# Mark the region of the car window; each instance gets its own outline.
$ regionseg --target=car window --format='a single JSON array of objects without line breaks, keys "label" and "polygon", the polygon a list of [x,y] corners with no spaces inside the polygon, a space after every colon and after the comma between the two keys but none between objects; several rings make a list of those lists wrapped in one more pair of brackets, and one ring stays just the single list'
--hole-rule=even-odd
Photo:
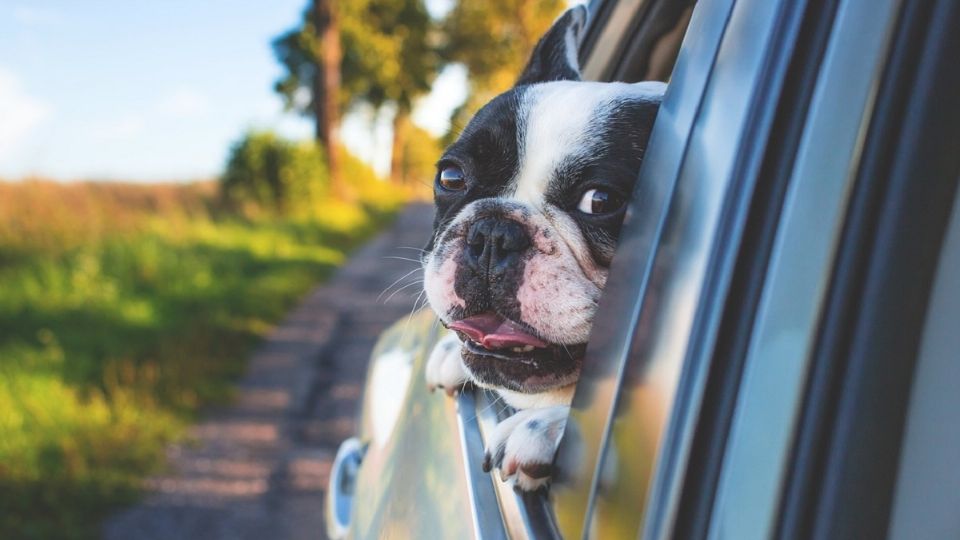
[{"label": "car window", "polygon": [[[713,225],[722,182],[708,185],[698,196],[690,179],[678,188],[678,180],[704,94],[733,1],[702,2],[695,8],[648,149],[632,207],[627,218],[594,329],[567,430],[558,457],[560,477],[551,490],[559,526],[565,536],[575,537],[588,528],[595,537],[634,535],[638,529],[657,450],[670,409],[683,352],[681,340],[692,322],[690,308],[702,277],[702,266]],[[691,212],[706,212],[705,220],[691,219]]]},{"label": "car window", "polygon": [[[668,78],[691,16],[693,2],[689,0],[654,0],[646,2],[592,2],[590,6],[592,23],[580,53],[587,79],[634,81]],[[565,492],[576,492],[572,497],[564,497],[564,482],[559,480],[548,498],[544,493],[525,494],[514,492],[508,484],[493,480],[492,485],[501,513],[501,520],[491,519],[481,524],[480,529],[495,535],[505,532],[514,538],[571,535],[568,529],[571,521],[584,514],[590,487],[575,487]],[[460,417],[468,435],[474,423],[482,433],[488,433],[496,423],[510,413],[488,393],[480,391],[461,397],[459,403]],[[620,317],[615,314],[630,309],[641,297],[642,284],[626,273],[622,275],[623,287],[614,287],[616,293],[606,301],[626,300],[622,305],[601,307],[599,311],[614,314],[608,318],[615,321]],[[709,69],[711,57],[704,57],[698,62],[689,63],[685,71],[694,82],[676,90],[685,102],[696,101]],[[661,214],[666,207],[672,187],[670,181],[647,184],[636,196],[637,200],[653,202]],[[592,343],[628,346],[634,327],[629,323],[606,326],[612,330],[617,329],[621,334],[618,339],[611,339],[602,332],[590,339]],[[662,167],[677,167],[684,145],[682,139],[673,145],[663,145],[661,151],[651,154],[659,157]],[[633,241],[647,244],[623,250],[628,256],[620,265],[630,265],[629,260],[642,260],[651,250],[651,237],[634,236]],[[596,355],[607,359],[601,364],[615,369],[628,352],[624,348],[620,351],[602,351]],[[677,121],[689,127],[696,104],[688,108],[678,108],[674,113]],[[718,40],[724,16],[717,13],[721,24],[714,23],[709,32],[704,31],[708,39]],[[489,485],[477,477],[473,487],[483,492],[474,496],[490,497]],[[468,436],[464,448],[464,459],[468,464],[478,458],[470,452]],[[595,413],[604,414],[604,406],[598,402],[593,408]],[[656,222],[655,213],[643,211],[644,215]],[[602,428],[606,420],[593,424]],[[586,387],[598,388],[588,381]]]},{"label": "car window", "polygon": [[[456,527],[439,535],[454,537],[469,536],[485,538],[547,538],[561,535],[557,523],[569,514],[555,512],[554,498],[542,492],[522,493],[482,470],[484,436],[489,434],[497,422],[511,413],[496,396],[478,389],[461,393],[456,400],[429,399],[418,379],[407,394],[409,415],[401,415],[394,430],[381,448],[370,445],[357,484],[369,487],[365,494],[377,493],[378,500],[355,500],[352,531],[361,538],[387,526],[403,526],[411,535],[429,526],[429,517],[410,513],[408,503],[429,506],[432,499],[443,498],[445,510],[464,517],[460,521],[443,520],[443,527]],[[606,47],[606,57],[596,56],[586,49],[585,71],[593,70],[601,80],[620,77],[628,51],[634,60],[646,54],[649,58],[642,74],[660,70],[659,78],[667,78],[689,18],[691,0],[649,0],[645,2],[592,2],[590,8],[594,23],[601,18],[610,25],[591,26],[592,39],[599,49]],[[415,459],[418,469],[390,476],[386,474],[398,459]],[[410,482],[407,472],[427,478],[444,477],[445,482]],[[413,360],[413,372],[422,371],[427,346]],[[657,154],[668,162],[681,153],[669,147]],[[661,189],[660,202],[666,201],[670,186],[663,184],[649,189]],[[693,115],[678,109],[678,119],[689,124]],[[395,335],[406,336],[405,328],[396,328]],[[581,508],[575,511],[582,514],[587,498],[582,498]],[[616,8],[601,17],[600,10]],[[372,429],[365,429],[361,436],[363,440]],[[434,454],[444,457],[439,460],[428,459]],[[678,92],[695,96],[696,91]],[[416,452],[423,448],[431,448],[430,452]],[[376,409],[367,404],[363,410]],[[442,437],[440,431],[452,436]]]}]

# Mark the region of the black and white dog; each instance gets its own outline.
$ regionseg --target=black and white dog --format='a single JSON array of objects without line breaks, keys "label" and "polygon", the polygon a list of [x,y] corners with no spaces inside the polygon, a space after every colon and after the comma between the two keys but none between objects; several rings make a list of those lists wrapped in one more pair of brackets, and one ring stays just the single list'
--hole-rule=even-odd
[{"label": "black and white dog", "polygon": [[439,161],[435,188],[436,216],[433,235],[424,258],[426,294],[433,309],[450,332],[436,347],[427,363],[427,385],[452,390],[468,382],[496,390],[518,413],[500,423],[488,442],[485,468],[497,467],[502,478],[513,478],[520,489],[532,490],[546,484],[556,448],[562,434],[600,294],[604,286],[626,208],[665,87],[662,82],[604,83],[581,82],[577,54],[588,11],[581,5],[564,12],[538,44],[515,87],[491,101],[479,111]]}]

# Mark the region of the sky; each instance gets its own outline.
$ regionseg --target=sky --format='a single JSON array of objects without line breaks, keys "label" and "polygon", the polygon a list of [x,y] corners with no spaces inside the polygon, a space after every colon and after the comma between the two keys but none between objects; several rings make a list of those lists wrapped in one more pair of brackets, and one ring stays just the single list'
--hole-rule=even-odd
[{"label": "sky", "polygon": [[[92,179],[136,181],[179,181],[214,177],[222,170],[231,143],[249,128],[274,129],[289,137],[308,138],[313,131],[308,120],[283,111],[282,102],[271,87],[282,74],[270,48],[271,39],[297,23],[307,0],[172,0],[132,2],[128,0],[0,0],[0,177],[9,180],[33,175],[62,180]],[[371,111],[359,111],[345,119],[341,134],[349,148],[384,172],[389,164],[389,113],[373,119]],[[465,70],[454,65],[440,75],[432,93],[419,103],[413,121],[438,135],[446,129],[449,112],[465,98]],[[442,10],[446,0],[430,0],[431,10]]]}]

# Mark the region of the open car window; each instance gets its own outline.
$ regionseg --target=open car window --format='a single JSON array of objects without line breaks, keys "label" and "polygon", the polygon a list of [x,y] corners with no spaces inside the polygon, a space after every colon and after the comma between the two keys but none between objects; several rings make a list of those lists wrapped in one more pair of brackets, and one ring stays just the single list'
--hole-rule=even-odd
[{"label": "open car window", "polygon": [[[643,80],[669,80],[695,4],[693,0],[653,0],[649,1],[595,1],[590,3],[590,25],[579,52],[586,79],[637,82]],[[483,453],[483,434],[490,432],[497,421],[510,414],[489,392],[476,391],[460,396],[458,406],[465,464],[476,501],[496,501],[499,513],[486,512],[482,504],[478,506],[475,526],[479,536],[496,538],[506,534],[513,538],[562,536],[577,537],[575,522],[585,514],[591,486],[566,484],[558,478],[558,488],[549,492],[521,493],[479,471]],[[601,305],[599,318],[590,344],[604,344],[595,357],[602,357],[589,376],[593,379],[579,384],[589,389],[605,384],[601,370],[618,370],[626,355],[635,325],[620,320],[620,313],[634,309],[642,296],[643,284],[632,272],[624,272],[621,282],[608,284],[607,307]],[[633,211],[654,223],[668,206],[673,187],[670,175],[661,175],[665,181],[645,184],[634,196],[644,207]],[[692,79],[678,93],[684,103],[700,94],[712,57],[700,55],[699,59],[682,70],[685,79]],[[634,264],[650,253],[653,246],[651,235],[634,235],[621,251],[622,267]],[[657,159],[659,167],[676,168],[684,146],[683,140],[672,140],[655,151],[651,146],[646,159]],[[723,15],[711,12],[707,19],[720,18],[705,29],[700,24],[695,31],[704,33],[707,46],[719,38]],[[590,413],[603,417],[595,425],[602,428],[606,424],[610,403],[600,400],[590,406]],[[689,127],[693,117],[686,108],[670,113]],[[610,337],[607,328],[619,335]],[[572,491],[576,492],[571,498],[565,496]],[[640,223],[639,229],[650,229]]]}]

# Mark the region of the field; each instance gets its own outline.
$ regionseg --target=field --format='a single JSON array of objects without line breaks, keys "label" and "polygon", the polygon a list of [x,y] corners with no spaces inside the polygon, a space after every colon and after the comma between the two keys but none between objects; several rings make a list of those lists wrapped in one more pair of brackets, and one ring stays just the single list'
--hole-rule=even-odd
[{"label": "field", "polygon": [[401,201],[368,194],[355,203],[329,202],[309,221],[274,218],[244,220],[218,211],[216,185],[59,184],[35,181],[0,184],[0,519],[0,538],[93,537],[102,516],[136,497],[143,477],[163,466],[163,445],[179,436],[201,406],[230,400],[231,381],[241,372],[249,349],[309,288],[329,274],[359,242],[373,233],[391,217]]}]

